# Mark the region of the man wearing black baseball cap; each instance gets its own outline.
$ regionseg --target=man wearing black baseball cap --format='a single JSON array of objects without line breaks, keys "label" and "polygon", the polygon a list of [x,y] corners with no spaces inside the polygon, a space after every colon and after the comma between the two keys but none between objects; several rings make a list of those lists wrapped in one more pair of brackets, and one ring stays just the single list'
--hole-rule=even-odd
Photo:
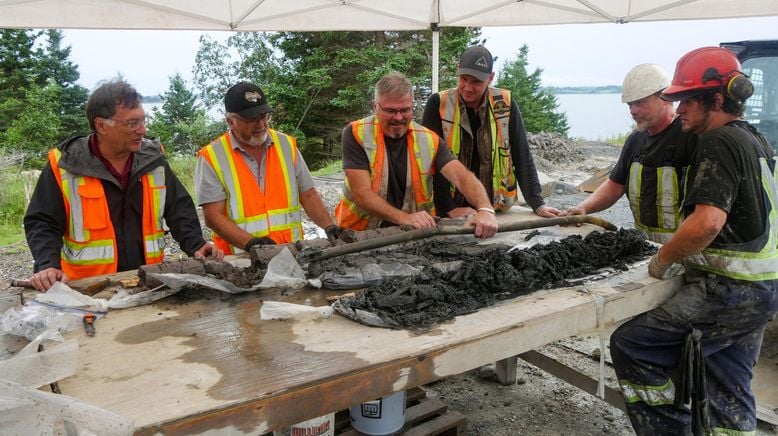
[{"label": "man wearing black baseball cap", "polygon": [[337,238],[340,232],[317,192],[312,177],[293,137],[269,128],[272,110],[265,94],[259,86],[246,82],[240,82],[230,88],[225,95],[225,116],[230,130],[199,150],[195,178],[198,201],[202,207],[206,224],[214,231],[214,243],[228,254],[249,251],[254,245],[291,243],[303,239],[301,208],[319,226],[324,228],[329,238]]},{"label": "man wearing black baseball cap", "polygon": [[[509,210],[517,200],[517,182],[527,203],[538,216],[551,217],[561,213],[556,209],[545,205],[541,193],[541,188],[534,162],[530,152],[521,114],[517,103],[511,99],[510,91],[489,86],[494,79],[493,56],[484,46],[473,46],[464,51],[460,58],[457,71],[458,86],[432,95],[427,102],[422,119],[422,125],[436,132],[446,143],[458,160],[474,173],[485,187],[496,211]],[[434,181],[434,195],[436,210],[440,216],[458,217],[473,214],[475,210],[459,191],[453,191],[449,182],[436,174]]]}]

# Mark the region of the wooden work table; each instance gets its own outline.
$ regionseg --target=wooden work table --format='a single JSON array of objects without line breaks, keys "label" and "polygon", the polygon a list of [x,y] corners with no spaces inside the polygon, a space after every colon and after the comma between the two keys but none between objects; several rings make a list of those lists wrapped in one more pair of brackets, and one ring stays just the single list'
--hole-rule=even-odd
[{"label": "wooden work table", "polygon": [[[504,302],[439,325],[423,333],[367,327],[335,314],[328,319],[259,320],[262,300],[284,300],[298,302],[308,298],[321,302],[334,291],[304,290],[292,295],[274,291],[262,291],[248,295],[199,298],[173,296],[144,307],[113,311],[96,323],[97,335],[88,338],[82,330],[68,334],[80,342],[80,368],[75,375],[59,382],[62,393],[134,419],[138,434],[170,433],[187,434],[214,431],[256,434],[283,427],[316,416],[462,372],[524,352],[559,339],[596,330],[599,324],[606,328],[659,305],[680,286],[680,278],[660,282],[648,276],[644,265],[633,270],[581,287],[541,291]],[[561,231],[586,233],[588,225]]]},{"label": "wooden work table", "polygon": [[88,338],[82,330],[72,333],[80,342],[80,368],[77,374],[59,382],[63,393],[134,419],[139,432],[199,433],[208,430],[226,430],[261,433],[394,392],[427,383],[527,351],[564,337],[594,331],[597,327],[596,298],[603,298],[602,322],[606,327],[656,306],[673,292],[680,279],[660,282],[650,278],[642,271],[632,271],[630,280],[611,287],[572,288],[543,291],[508,301],[438,326],[423,334],[367,327],[334,314],[330,319],[260,321],[261,294],[175,303],[175,296],[148,306],[111,312],[96,323],[97,335]]}]

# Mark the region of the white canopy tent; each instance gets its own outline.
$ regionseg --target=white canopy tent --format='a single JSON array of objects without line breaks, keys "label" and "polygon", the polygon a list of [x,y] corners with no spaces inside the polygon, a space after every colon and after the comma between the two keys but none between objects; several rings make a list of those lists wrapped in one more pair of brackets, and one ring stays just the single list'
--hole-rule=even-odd
[{"label": "white canopy tent", "polygon": [[382,0],[0,0],[0,28],[180,29],[197,30],[264,31],[393,30],[433,29],[433,91],[438,89],[439,27],[477,27],[585,23],[620,23],[652,21],[748,17],[778,15],[778,0],[396,0],[392,1]]}]

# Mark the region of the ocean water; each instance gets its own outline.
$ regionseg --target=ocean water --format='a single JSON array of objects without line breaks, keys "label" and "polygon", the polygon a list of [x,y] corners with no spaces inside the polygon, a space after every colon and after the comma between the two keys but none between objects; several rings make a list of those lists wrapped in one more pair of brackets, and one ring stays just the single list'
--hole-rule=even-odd
[{"label": "ocean water", "polygon": [[566,114],[570,129],[568,133],[569,137],[579,137],[591,140],[602,140],[630,132],[635,122],[631,119],[627,105],[621,102],[621,94],[560,94],[556,96],[559,104],[559,109]]}]

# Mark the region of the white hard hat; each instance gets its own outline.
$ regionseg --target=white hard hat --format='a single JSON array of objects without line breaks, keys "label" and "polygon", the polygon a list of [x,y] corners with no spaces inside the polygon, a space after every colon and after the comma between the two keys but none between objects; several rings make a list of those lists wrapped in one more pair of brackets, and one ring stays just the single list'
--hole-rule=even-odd
[{"label": "white hard hat", "polygon": [[622,103],[627,103],[639,100],[667,88],[671,83],[671,78],[663,68],[655,64],[640,64],[633,68],[626,76],[623,83],[622,92]]}]

